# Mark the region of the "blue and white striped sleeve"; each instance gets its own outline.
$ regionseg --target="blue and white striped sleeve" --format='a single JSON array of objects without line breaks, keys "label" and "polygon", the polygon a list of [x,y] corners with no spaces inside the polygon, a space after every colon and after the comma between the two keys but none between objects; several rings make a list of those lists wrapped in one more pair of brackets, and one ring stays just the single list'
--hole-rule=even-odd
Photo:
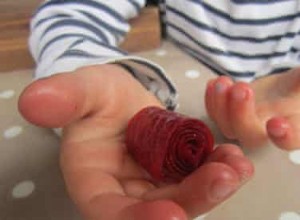
[{"label": "blue and white striped sleeve", "polygon": [[130,56],[125,52],[120,50],[118,47],[130,30],[130,26],[128,20],[139,15],[140,10],[146,5],[146,0],[47,0],[38,8],[31,21],[31,32],[29,40],[29,46],[33,57],[37,65],[35,74],[35,78],[37,79],[64,72],[72,71],[80,67],[97,64],[114,63],[118,63],[124,67],[149,90],[155,94],[169,109],[173,109],[176,105],[176,99],[177,93],[173,84],[160,67],[149,61],[138,57]]},{"label": "blue and white striped sleeve", "polygon": [[185,51],[220,75],[227,75],[237,80],[250,82],[258,78],[283,71],[300,65],[300,0],[294,0],[200,0],[168,0],[166,3],[166,25],[168,36],[179,46]]}]

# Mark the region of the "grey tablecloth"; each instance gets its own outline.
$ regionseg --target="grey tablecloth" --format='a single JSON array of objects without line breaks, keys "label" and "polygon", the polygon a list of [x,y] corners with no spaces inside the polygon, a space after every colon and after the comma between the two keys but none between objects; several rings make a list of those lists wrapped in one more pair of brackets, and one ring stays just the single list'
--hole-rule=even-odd
[{"label": "grey tablecloth", "polygon": [[[0,74],[0,158],[0,220],[76,220],[80,218],[74,207],[66,194],[58,163],[59,139],[52,131],[36,127],[25,122],[18,113],[16,108],[18,96],[22,90],[31,80],[32,70],[24,70]],[[255,152],[248,152],[249,157],[253,160],[256,168],[256,174],[253,180],[249,183],[237,194],[204,217],[205,220],[300,220],[300,178],[299,151],[289,153],[281,151],[270,145],[263,149]],[[211,78],[215,77],[208,69],[177,49],[170,43],[164,42],[160,49],[138,54],[162,65],[178,87],[180,95],[180,104],[178,111],[191,116],[195,116],[205,120],[213,129],[219,141],[223,140],[218,131],[206,117],[203,102],[203,96],[206,82]]]}]

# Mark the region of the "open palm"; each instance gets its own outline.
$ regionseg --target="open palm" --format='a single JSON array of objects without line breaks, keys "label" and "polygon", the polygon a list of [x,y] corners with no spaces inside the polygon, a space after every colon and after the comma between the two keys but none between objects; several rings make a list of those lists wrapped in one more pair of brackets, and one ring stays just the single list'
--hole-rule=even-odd
[{"label": "open palm", "polygon": [[21,96],[19,102],[19,110],[27,120],[35,124],[45,127],[64,127],[61,150],[61,165],[67,188],[71,197],[81,212],[85,219],[94,220],[159,219],[163,220],[176,219],[180,220],[193,218],[210,210],[233,194],[253,173],[253,167],[251,163],[236,146],[228,144],[218,147],[203,166],[185,179],[181,183],[168,185],[153,182],[146,172],[135,162],[127,152],[124,142],[124,136],[128,120],[137,112],[147,106],[158,106],[163,108],[157,99],[147,91],[132,77],[126,71],[119,67],[111,65],[85,67],[72,73],[64,73],[45,79],[36,81],[27,87]]}]

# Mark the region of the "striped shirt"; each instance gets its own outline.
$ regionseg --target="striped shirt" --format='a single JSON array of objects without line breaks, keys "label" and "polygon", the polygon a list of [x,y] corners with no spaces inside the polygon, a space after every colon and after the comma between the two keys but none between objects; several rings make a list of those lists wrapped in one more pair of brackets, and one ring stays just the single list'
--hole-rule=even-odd
[{"label": "striped shirt", "polygon": [[[230,76],[236,80],[251,81],[256,78],[298,66],[299,62],[300,41],[299,37],[300,25],[300,0],[163,0],[160,4],[164,13],[163,20],[168,37],[185,51],[218,74]],[[176,104],[176,89],[161,68],[155,64],[141,58],[131,56],[117,48],[131,28],[127,20],[137,16],[147,2],[143,0],[46,0],[37,10],[31,22],[31,34],[29,42],[32,55],[37,63],[36,76],[38,78],[62,72],[74,70],[79,67],[93,64],[112,63],[117,63],[128,69],[145,87],[151,91],[169,108],[174,108]]]}]

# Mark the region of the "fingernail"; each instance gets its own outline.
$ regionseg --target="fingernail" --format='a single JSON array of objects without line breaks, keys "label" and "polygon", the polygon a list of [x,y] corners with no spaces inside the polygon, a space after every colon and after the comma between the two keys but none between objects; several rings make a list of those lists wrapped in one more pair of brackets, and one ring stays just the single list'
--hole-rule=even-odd
[{"label": "fingernail", "polygon": [[280,138],[285,136],[286,132],[286,130],[282,128],[272,128],[271,130],[270,128],[270,133],[273,137]]},{"label": "fingernail", "polygon": [[287,132],[286,126],[282,125],[281,125],[277,127],[273,127],[269,128],[269,131],[270,135],[271,135],[276,138],[281,138],[285,136]]},{"label": "fingernail", "polygon": [[232,93],[233,100],[234,99],[238,101],[242,101],[246,99],[247,97],[247,91],[244,89],[234,89]]},{"label": "fingernail", "polygon": [[270,135],[275,138],[282,138],[286,136],[289,125],[283,118],[279,117],[271,119],[267,123],[267,129]]},{"label": "fingernail", "polygon": [[222,181],[223,182],[218,181],[213,184],[211,190],[211,199],[214,201],[219,201],[223,200],[233,193],[236,189],[236,187],[235,185],[231,183],[227,183]]},{"label": "fingernail", "polygon": [[216,82],[215,86],[215,90],[217,93],[221,93],[225,91],[226,87],[226,85],[224,83],[220,82]]}]

